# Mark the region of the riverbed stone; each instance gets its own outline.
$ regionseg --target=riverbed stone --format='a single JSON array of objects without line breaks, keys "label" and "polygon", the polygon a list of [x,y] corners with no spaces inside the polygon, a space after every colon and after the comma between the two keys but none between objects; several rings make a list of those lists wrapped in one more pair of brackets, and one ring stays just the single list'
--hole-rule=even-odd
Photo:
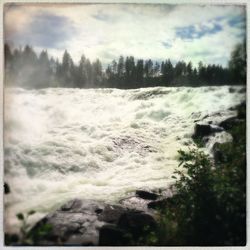
[{"label": "riverbed stone", "polygon": [[138,211],[131,211],[124,213],[120,218],[118,224],[119,227],[129,232],[133,237],[135,239],[139,237],[145,233],[156,228],[156,224],[157,225],[155,220],[151,215]]},{"label": "riverbed stone", "polygon": [[159,196],[158,194],[151,192],[143,190],[136,190],[136,195],[141,198],[143,199],[150,200],[156,200]]},{"label": "riverbed stone", "polygon": [[166,208],[168,201],[167,197],[166,199],[159,199],[161,200],[152,201],[149,203],[148,204],[148,208],[153,209],[160,209],[158,210]]},{"label": "riverbed stone", "polygon": [[110,223],[114,223],[115,225],[118,221],[121,215],[127,211],[128,209],[125,208],[121,206],[115,205],[107,205],[104,209],[100,214],[98,217],[98,218],[100,221],[104,221]]},{"label": "riverbed stone", "polygon": [[222,132],[223,130],[224,129],[220,126],[209,124],[198,124],[198,122],[195,126],[194,130],[194,134],[192,136],[193,139],[201,139],[209,136],[215,133]]},{"label": "riverbed stone", "polygon": [[128,241],[126,235],[126,231],[120,228],[115,225],[105,225],[100,229],[99,238],[99,245],[102,246],[124,246],[128,244]]},{"label": "riverbed stone", "polygon": [[[88,200],[73,199],[66,203],[54,212],[49,214],[37,223],[30,231],[35,237],[35,245],[47,245],[83,246],[111,245],[126,245],[128,241],[127,235],[130,235],[135,239],[144,234],[146,229],[151,229],[155,227],[156,223],[153,217],[145,212],[128,208],[121,205],[106,204],[103,202]],[[50,230],[41,236],[39,232],[49,225],[51,230]]]},{"label": "riverbed stone", "polygon": [[238,117],[231,117],[223,121],[218,125],[222,127],[226,130],[229,130],[243,122],[242,120],[237,118]]}]

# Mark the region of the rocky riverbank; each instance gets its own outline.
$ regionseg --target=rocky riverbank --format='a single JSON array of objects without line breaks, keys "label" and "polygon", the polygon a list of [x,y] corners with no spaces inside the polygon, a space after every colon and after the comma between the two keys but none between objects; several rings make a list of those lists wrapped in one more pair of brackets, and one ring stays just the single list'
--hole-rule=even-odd
[{"label": "rocky riverbank", "polygon": [[[55,211],[49,214],[41,220],[28,232],[27,236],[33,240],[32,244],[46,246],[62,245],[67,246],[117,246],[136,245],[157,227],[157,211],[168,206],[169,198],[174,195],[174,190],[170,188],[165,190],[137,190],[129,197],[120,201],[116,204],[110,204],[100,201],[75,199],[68,202]],[[229,115],[226,119],[222,119],[220,113],[205,117],[196,122],[194,129],[193,139],[198,145],[207,147],[214,158],[214,162],[223,161],[223,152],[220,148],[220,145],[234,139],[228,132],[233,127],[238,124],[245,122],[245,118],[240,110],[245,107],[245,103],[240,105],[229,110]]]},{"label": "rocky riverbank", "polygon": [[145,236],[151,231],[155,229],[157,225],[156,218],[156,209],[160,208],[165,202],[168,196],[172,195],[170,191],[162,191],[161,194],[155,192],[151,192],[143,190],[137,190],[134,195],[126,199],[121,200],[118,204],[110,204],[100,201],[75,199],[71,200],[55,211],[49,214],[41,220],[24,236],[31,239],[35,245],[48,246],[58,245],[73,246],[99,246],[129,245],[137,242]]},{"label": "rocky riverbank", "polygon": [[[137,190],[133,196],[120,200],[119,204],[108,204],[104,202],[91,200],[84,200],[74,199],[68,202],[55,211],[49,214],[34,226],[29,233],[36,242],[37,245],[58,245],[73,246],[77,245],[92,246],[99,246],[127,245],[138,241],[145,235],[156,228],[157,224],[156,219],[156,209],[160,208],[166,201],[168,197],[172,196],[172,192],[169,190],[155,192],[142,190]],[[41,236],[38,232],[47,225],[51,225],[51,230],[49,230]]]}]

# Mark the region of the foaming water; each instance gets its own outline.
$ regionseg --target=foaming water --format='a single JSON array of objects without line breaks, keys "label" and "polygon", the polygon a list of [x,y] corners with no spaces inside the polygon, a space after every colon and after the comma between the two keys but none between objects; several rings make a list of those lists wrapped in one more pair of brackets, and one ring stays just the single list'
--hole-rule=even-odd
[{"label": "foaming water", "polygon": [[33,209],[41,216],[45,213],[54,209],[67,200],[74,198],[84,198],[111,201],[116,201],[124,197],[130,192],[136,189],[145,187],[154,188],[164,188],[171,184],[173,180],[171,176],[178,164],[177,159],[177,150],[192,146],[191,136],[194,128],[194,121],[213,114],[220,112],[218,120],[234,115],[234,111],[228,111],[229,108],[245,100],[245,94],[240,90],[244,87],[224,87],[176,88],[153,88],[129,90],[107,89],[46,89],[38,90],[6,89],[5,94],[5,180],[10,186],[11,192],[5,200],[8,215],[7,226],[11,228],[16,223],[15,214]]}]

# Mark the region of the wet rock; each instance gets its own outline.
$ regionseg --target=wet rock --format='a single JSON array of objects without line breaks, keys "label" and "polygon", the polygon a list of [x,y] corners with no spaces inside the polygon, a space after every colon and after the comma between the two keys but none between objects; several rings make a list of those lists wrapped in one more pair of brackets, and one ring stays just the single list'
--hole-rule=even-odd
[{"label": "wet rock", "polygon": [[79,212],[83,212],[83,213],[87,211],[93,213],[97,213],[94,211],[98,211],[98,209],[104,209],[105,205],[105,203],[91,200],[87,200],[73,199],[75,200],[71,200],[62,206],[61,207],[58,211],[69,211],[75,213]]},{"label": "wet rock", "polygon": [[122,149],[124,151],[132,152],[132,151],[137,153],[141,155],[145,155],[145,153],[152,152],[157,152],[157,150],[151,146],[146,144],[145,141],[138,138],[133,138],[129,136],[122,136],[124,137],[114,138],[113,139],[114,148],[117,150],[121,150]]},{"label": "wet rock", "polygon": [[235,93],[237,90],[234,88],[230,87],[229,89],[229,93]]},{"label": "wet rock", "polygon": [[120,228],[114,225],[105,225],[100,229],[99,236],[99,245],[102,246],[122,246],[127,245],[126,232]]},{"label": "wet rock", "polygon": [[120,218],[121,215],[127,211],[127,209],[121,206],[115,205],[107,205],[102,212],[98,217],[98,218],[100,221],[104,221],[110,223],[114,223],[116,224]]},{"label": "wet rock", "polygon": [[9,194],[10,192],[10,188],[8,184],[9,183],[4,183],[4,194]]},{"label": "wet rock", "polygon": [[216,142],[213,146],[212,149],[214,159],[215,163],[222,163],[226,161],[226,159],[222,149],[221,148],[221,143]]},{"label": "wet rock", "polygon": [[149,200],[143,199],[136,196],[132,196],[132,197],[125,198],[119,201],[120,204],[125,207],[129,209],[132,209],[146,211],[147,209],[147,204],[151,201]]},{"label": "wet rock", "polygon": [[[99,230],[105,223],[98,220],[98,215],[95,211],[103,211],[105,206],[104,202],[98,202],[96,201],[75,199],[68,202],[55,212],[49,214],[41,220],[32,228],[31,232],[36,238],[36,245],[46,245],[46,242],[52,242],[56,245],[98,245]],[[47,226],[51,226],[51,230],[39,237],[39,231],[43,230]]]},{"label": "wet rock", "polygon": [[238,125],[243,122],[243,121],[239,119],[236,117],[231,117],[223,121],[219,124],[219,126],[224,128],[225,130],[229,130],[233,128],[233,127]]},{"label": "wet rock", "polygon": [[141,236],[145,233],[151,231],[149,230],[153,230],[157,226],[156,222],[152,216],[148,214],[140,212],[141,211],[131,211],[124,213],[120,218],[119,223],[118,221],[118,226],[123,229],[127,231],[132,235],[134,239],[136,239]]},{"label": "wet rock", "polygon": [[[29,232],[33,237],[34,241],[34,245],[42,246],[49,245],[54,246],[58,245],[71,246],[97,246],[98,244],[107,246],[126,245],[133,240],[137,240],[148,230],[156,227],[156,222],[152,216],[142,211],[129,209],[123,206],[107,204],[98,201],[74,199],[66,203],[54,212],[49,214],[37,223]],[[128,239],[128,235],[133,238]]]},{"label": "wet rock", "polygon": [[75,199],[73,200],[72,200],[68,202],[62,206],[61,206],[60,210],[63,211],[68,211],[79,208],[80,206],[81,208],[82,202],[83,201]]},{"label": "wet rock", "polygon": [[148,204],[148,208],[153,209],[160,209],[158,210],[166,208],[168,201],[167,199],[162,199],[160,200],[153,201],[149,203]]},{"label": "wet rock", "polygon": [[80,246],[78,245],[87,246],[94,246],[92,241],[85,238],[84,238],[82,234],[75,234],[71,235],[65,243],[66,246]]},{"label": "wet rock", "polygon": [[46,224],[52,225],[52,232],[50,232],[50,235],[52,235],[63,240],[68,238],[71,234],[78,233],[80,230],[82,226],[84,220],[87,220],[86,216],[85,219],[81,214],[69,213],[57,212],[52,215],[47,217],[48,220],[47,220]]},{"label": "wet rock", "polygon": [[211,126],[209,125],[196,124],[195,126],[195,130],[194,133],[193,138],[200,138],[208,135],[211,134]]},{"label": "wet rock", "polygon": [[101,209],[97,208],[95,211],[96,214],[98,214],[102,213],[103,209]]},{"label": "wet rock", "polygon": [[193,139],[204,138],[202,137],[208,136],[214,133],[223,131],[223,128],[222,128],[218,126],[206,124],[197,124],[195,125],[194,134],[192,136]]},{"label": "wet rock", "polygon": [[246,93],[246,88],[244,87],[242,88],[237,92],[240,93]]},{"label": "wet rock", "polygon": [[142,190],[136,190],[136,195],[141,198],[144,199],[151,200],[155,200],[160,196],[154,193]]}]

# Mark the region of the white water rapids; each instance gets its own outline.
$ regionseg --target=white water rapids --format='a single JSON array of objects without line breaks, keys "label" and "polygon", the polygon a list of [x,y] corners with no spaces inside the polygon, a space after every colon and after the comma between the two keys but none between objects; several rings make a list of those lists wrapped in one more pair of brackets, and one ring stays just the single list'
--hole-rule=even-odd
[{"label": "white water rapids", "polygon": [[233,111],[226,111],[231,107],[236,105],[245,100],[245,93],[240,90],[244,87],[210,87],[190,88],[186,87],[172,88],[149,88],[130,90],[106,89],[64,89],[60,88],[35,90],[27,90],[14,88],[5,90],[5,115],[4,138],[5,180],[9,185],[12,192],[5,197],[6,225],[11,228],[17,223],[15,214],[19,212],[26,212],[32,209],[36,210],[38,217],[56,208],[67,200],[75,198],[83,198],[110,201],[117,201],[132,191],[141,188],[165,188],[174,181],[171,176],[178,164],[177,157],[177,150],[186,148],[192,144],[191,136],[195,125],[194,121],[207,115],[219,112],[224,119],[228,116],[233,115]]}]

